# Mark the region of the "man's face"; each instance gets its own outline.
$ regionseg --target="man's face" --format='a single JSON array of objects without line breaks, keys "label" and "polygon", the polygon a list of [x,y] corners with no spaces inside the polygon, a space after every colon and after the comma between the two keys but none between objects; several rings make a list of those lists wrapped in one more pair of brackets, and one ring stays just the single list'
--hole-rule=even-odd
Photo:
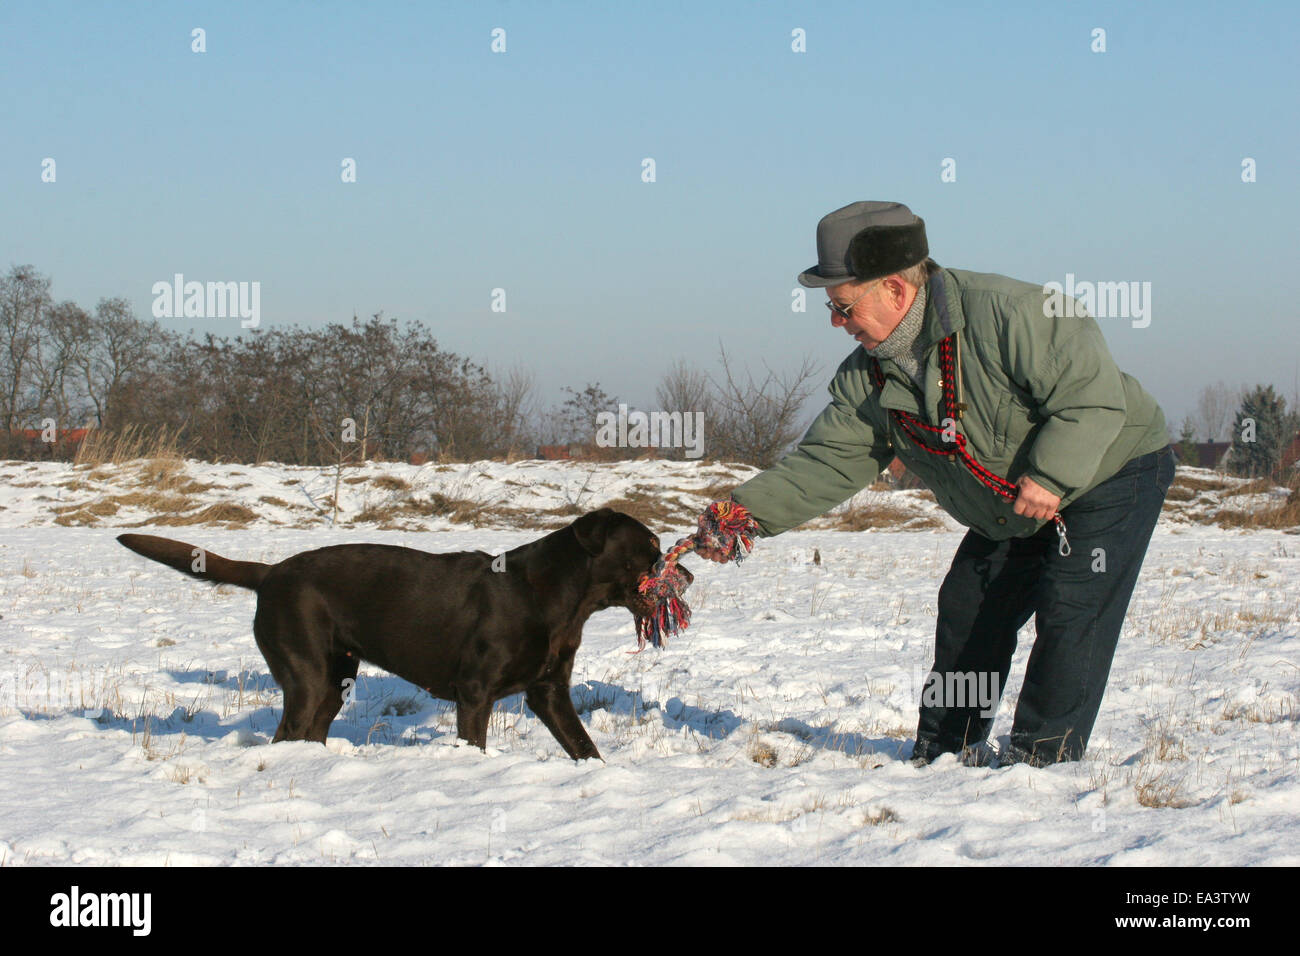
[{"label": "man's face", "polygon": [[865,348],[871,350],[877,348],[893,331],[909,308],[916,292],[895,276],[866,283],[851,282],[829,287],[827,291],[830,301],[848,311],[850,316],[847,320],[835,311],[831,311],[831,324],[837,328],[841,327]]}]

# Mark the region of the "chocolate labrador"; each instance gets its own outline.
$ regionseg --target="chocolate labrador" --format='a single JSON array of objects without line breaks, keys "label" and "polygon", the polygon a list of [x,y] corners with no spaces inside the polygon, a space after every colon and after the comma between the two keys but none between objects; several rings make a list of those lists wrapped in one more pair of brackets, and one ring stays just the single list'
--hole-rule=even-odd
[{"label": "chocolate labrador", "polygon": [[570,699],[569,682],[584,623],[593,612],[613,606],[627,607],[639,619],[652,610],[637,590],[638,580],[661,558],[658,538],[638,520],[603,507],[542,538],[495,557],[483,552],[432,553],[380,544],[337,545],[304,552],[273,565],[225,559],[185,543],[149,535],[123,534],[117,540],[137,553],[207,582],[235,584],[258,592],[253,635],[284,695],[283,715],[273,741],[304,739],[323,742],[362,659],[457,703],[457,736],[483,749],[494,701],[522,691],[528,704],[573,760],[599,756]]}]

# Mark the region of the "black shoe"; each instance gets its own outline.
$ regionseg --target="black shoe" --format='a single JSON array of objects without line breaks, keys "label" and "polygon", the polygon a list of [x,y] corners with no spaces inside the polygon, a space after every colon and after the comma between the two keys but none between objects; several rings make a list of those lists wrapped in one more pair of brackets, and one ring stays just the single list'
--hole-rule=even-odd
[{"label": "black shoe", "polygon": [[[957,756],[959,760],[964,763],[969,759],[978,759],[972,755],[976,748],[984,745],[973,745],[969,746],[955,745],[945,746],[935,739],[918,740],[914,747],[910,761],[913,766],[920,767],[928,766],[944,754],[952,754]],[[967,765],[980,766],[985,764],[977,763]]]},{"label": "black shoe", "polygon": [[959,761],[966,767],[992,767],[998,758],[996,751],[986,742],[981,742],[963,747],[958,756]]},{"label": "black shoe", "polygon": [[918,740],[915,745],[909,762],[915,767],[921,768],[929,765],[943,753],[932,740]]},{"label": "black shoe", "polygon": [[1046,767],[1046,763],[1031,752],[1009,742],[997,753],[997,764],[999,768],[1003,768],[1022,763],[1035,768]]}]

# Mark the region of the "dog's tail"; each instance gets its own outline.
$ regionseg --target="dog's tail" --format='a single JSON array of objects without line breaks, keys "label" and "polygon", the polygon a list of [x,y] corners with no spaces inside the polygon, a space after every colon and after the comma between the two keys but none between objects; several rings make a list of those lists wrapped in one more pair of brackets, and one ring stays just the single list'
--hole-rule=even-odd
[{"label": "dog's tail", "polygon": [[256,590],[272,566],[263,563],[230,560],[186,543],[157,536],[136,534],[122,534],[116,539],[130,550],[182,572],[192,577],[212,583],[225,583]]}]

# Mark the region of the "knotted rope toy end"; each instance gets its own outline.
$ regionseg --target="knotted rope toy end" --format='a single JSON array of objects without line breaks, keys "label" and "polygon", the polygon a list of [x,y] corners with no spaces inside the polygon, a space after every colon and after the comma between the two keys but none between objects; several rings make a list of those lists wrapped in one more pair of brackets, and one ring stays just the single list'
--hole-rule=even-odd
[{"label": "knotted rope toy end", "polygon": [[758,533],[758,525],[744,507],[734,501],[714,502],[699,518],[697,532],[678,541],[655,566],[652,573],[644,575],[638,585],[638,592],[646,598],[651,607],[650,613],[637,618],[638,649],[630,653],[638,653],[649,643],[658,648],[666,646],[668,636],[678,634],[690,625],[690,608],[681,596],[688,583],[676,565],[682,556],[694,550],[703,549],[724,552],[729,560],[740,564],[752,549],[754,540]]}]

